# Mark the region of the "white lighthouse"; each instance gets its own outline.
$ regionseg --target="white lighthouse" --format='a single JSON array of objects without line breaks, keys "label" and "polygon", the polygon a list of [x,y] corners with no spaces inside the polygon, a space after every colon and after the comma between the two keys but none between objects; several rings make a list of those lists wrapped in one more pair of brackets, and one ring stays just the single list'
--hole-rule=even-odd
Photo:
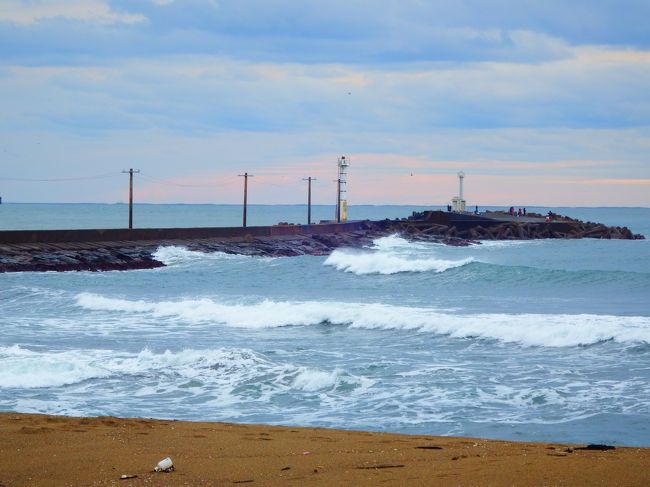
[{"label": "white lighthouse", "polygon": [[462,171],[458,172],[459,184],[459,195],[452,198],[452,206],[454,212],[465,212],[466,206],[466,202],[464,198],[463,191],[463,181],[466,174]]},{"label": "white lighthouse", "polygon": [[337,161],[338,165],[337,193],[336,216],[337,222],[345,222],[347,219],[348,208],[347,197],[347,171],[349,164],[349,160],[344,156],[340,156]]}]

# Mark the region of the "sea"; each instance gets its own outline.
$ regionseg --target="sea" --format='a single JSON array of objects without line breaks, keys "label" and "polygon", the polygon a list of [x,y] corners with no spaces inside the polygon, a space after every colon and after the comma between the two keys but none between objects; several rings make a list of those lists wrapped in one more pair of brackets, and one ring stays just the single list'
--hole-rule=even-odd
[{"label": "sea", "polygon": [[[409,241],[399,234],[379,238],[366,248],[334,250],[330,255],[274,258],[201,253],[178,246],[160,246],[155,254],[167,267],[133,271],[0,274],[0,411],[83,416],[118,416],[323,427],[417,434],[465,436],[510,440],[650,446],[650,241],[589,240],[486,241],[466,248]],[[4,204],[0,205],[0,229],[81,228],[124,228],[128,215],[126,205]],[[240,205],[135,205],[135,227],[240,226]],[[552,211],[588,221],[625,226],[650,237],[650,208],[527,208],[542,213]],[[253,205],[248,208],[248,225],[307,221],[305,205]],[[407,217],[412,212],[436,207],[386,206],[350,206],[350,219]],[[330,206],[314,206],[314,220],[331,219],[335,210]]]}]

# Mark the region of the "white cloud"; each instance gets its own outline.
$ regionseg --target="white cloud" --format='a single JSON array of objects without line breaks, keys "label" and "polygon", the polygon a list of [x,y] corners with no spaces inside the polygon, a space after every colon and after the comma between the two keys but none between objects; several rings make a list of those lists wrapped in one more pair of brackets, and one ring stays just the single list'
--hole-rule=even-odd
[{"label": "white cloud", "polygon": [[140,14],[128,13],[122,13],[114,11],[105,3],[100,0],[39,0],[26,2],[18,0],[4,0],[0,5],[0,21],[8,21],[20,24],[31,24],[48,19],[59,18],[72,20],[97,22],[106,24],[123,23],[136,23],[146,21],[146,17]]}]

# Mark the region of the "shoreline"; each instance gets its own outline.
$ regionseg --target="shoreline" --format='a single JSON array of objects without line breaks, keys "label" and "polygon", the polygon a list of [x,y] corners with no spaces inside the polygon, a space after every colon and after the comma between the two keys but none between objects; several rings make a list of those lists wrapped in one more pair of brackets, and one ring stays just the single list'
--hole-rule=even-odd
[{"label": "shoreline", "polygon": [[[7,487],[31,485],[234,485],[243,483],[255,485],[423,485],[512,485],[523,486],[546,485],[609,485],[638,486],[650,484],[650,448],[620,447],[609,449],[585,449],[586,445],[503,441],[458,437],[443,437],[299,427],[105,417],[70,417],[4,412],[0,416],[0,485]],[[170,473],[153,473],[154,466],[165,457],[171,457],[176,470]],[[120,479],[123,475],[136,477]]]}]

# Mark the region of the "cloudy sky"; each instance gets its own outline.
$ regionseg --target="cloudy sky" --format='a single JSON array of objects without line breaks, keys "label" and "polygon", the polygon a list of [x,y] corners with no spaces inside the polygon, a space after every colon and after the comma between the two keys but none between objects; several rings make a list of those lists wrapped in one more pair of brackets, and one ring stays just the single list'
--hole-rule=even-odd
[{"label": "cloudy sky", "polygon": [[303,177],[315,176],[314,198],[317,203],[334,203],[337,155],[350,159],[349,204],[446,204],[456,192],[456,172],[464,170],[467,204],[491,205],[650,206],[650,3],[646,0],[299,0],[0,0],[0,197],[13,202],[113,202],[126,200],[127,176],[120,172],[133,166],[142,172],[136,176],[136,200],[150,202],[235,203],[241,200],[243,171],[251,173],[250,198],[251,203],[303,203],[306,191]]}]

